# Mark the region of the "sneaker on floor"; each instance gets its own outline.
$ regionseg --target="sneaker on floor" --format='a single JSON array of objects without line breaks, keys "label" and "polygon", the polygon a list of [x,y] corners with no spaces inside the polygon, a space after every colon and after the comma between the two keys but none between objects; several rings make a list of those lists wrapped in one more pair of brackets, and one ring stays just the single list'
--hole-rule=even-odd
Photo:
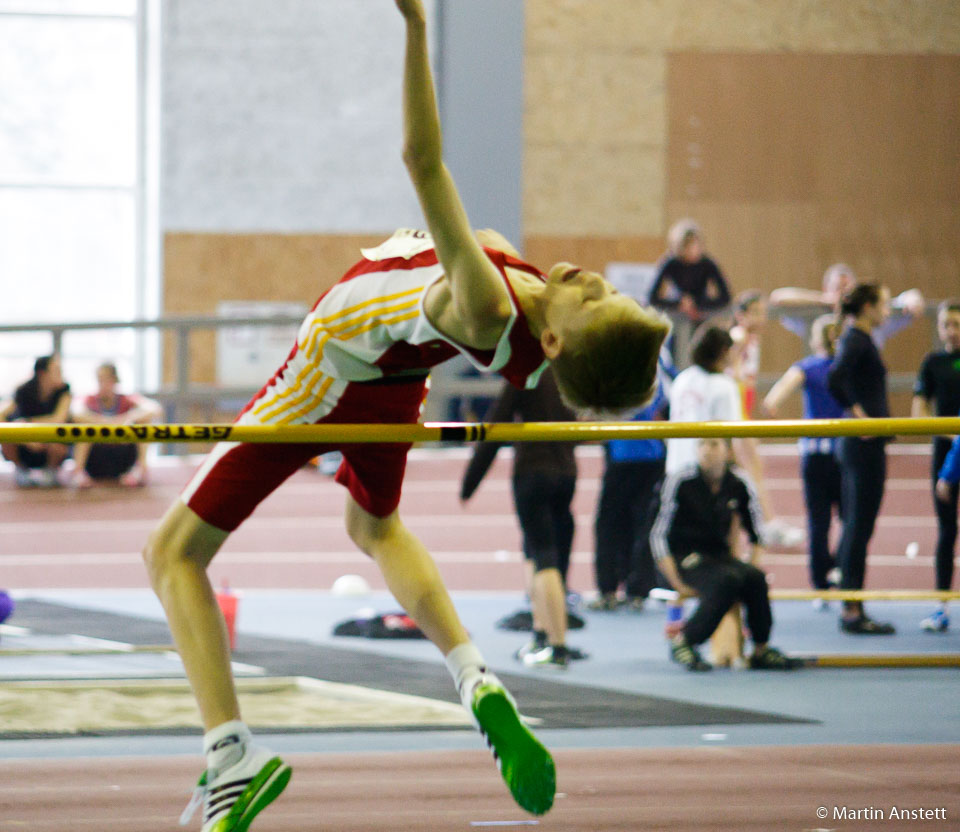
[{"label": "sneaker on floor", "polygon": [[569,656],[566,647],[552,646],[548,645],[537,650],[528,652],[522,659],[524,665],[528,667],[541,667],[565,670],[568,666],[569,662]]},{"label": "sneaker on floor", "polygon": [[119,479],[119,484],[124,487],[131,488],[135,488],[144,487],[147,483],[147,475],[145,470],[141,468],[135,467],[135,468],[123,474]]},{"label": "sneaker on floor", "polygon": [[205,772],[200,778],[192,799],[180,819],[181,826],[186,826],[197,807],[203,803],[203,819],[202,832],[246,832],[256,815],[280,795],[289,781],[292,773],[291,767],[268,750],[249,745],[241,760],[232,766],[220,772]]},{"label": "sneaker on floor", "polygon": [[49,468],[41,468],[39,469],[33,469],[30,473],[36,485],[42,488],[55,488],[61,486],[56,471]]},{"label": "sneaker on floor", "polygon": [[634,596],[632,597],[628,597],[624,604],[627,610],[634,613],[641,613],[644,609],[646,598],[639,596]]},{"label": "sneaker on floor", "polygon": [[567,646],[567,657],[569,661],[576,661],[589,659],[590,654],[579,648]]},{"label": "sneaker on floor", "polygon": [[14,481],[16,486],[22,488],[31,488],[36,486],[36,484],[29,469],[24,468],[17,466],[14,471]]},{"label": "sneaker on floor", "polygon": [[841,618],[839,622],[840,629],[844,632],[852,634],[875,635],[891,635],[895,634],[895,627],[889,623],[876,621],[865,615],[861,615],[853,619]]},{"label": "sneaker on floor", "polygon": [[587,609],[594,611],[613,611],[617,609],[619,605],[619,601],[615,593],[606,593],[599,595],[594,599],[587,603]]},{"label": "sneaker on floor", "polygon": [[514,658],[520,661],[524,661],[526,656],[531,653],[541,650],[549,645],[546,638],[540,638],[536,636],[518,649],[514,654]]},{"label": "sneaker on floor", "polygon": [[75,488],[82,490],[86,490],[94,487],[95,483],[93,479],[86,470],[81,470],[83,469],[74,472],[72,480],[72,483]]},{"label": "sneaker on floor", "polygon": [[555,767],[549,751],[539,742],[522,721],[513,699],[492,674],[487,674],[472,691],[471,708],[474,719],[490,750],[503,778],[516,802],[525,810],[537,816],[547,812],[553,804],[556,787]]},{"label": "sneaker on floor", "polygon": [[764,545],[769,546],[795,547],[800,545],[806,540],[806,534],[802,529],[790,525],[779,519],[773,519],[764,525],[762,535]]},{"label": "sneaker on floor", "polygon": [[749,659],[749,669],[787,670],[792,670],[803,666],[803,661],[795,658],[789,657],[776,648],[768,646],[761,651],[755,652]]},{"label": "sneaker on floor", "polygon": [[950,621],[949,616],[945,610],[936,610],[933,614],[926,618],[921,623],[921,628],[926,631],[933,632],[945,632],[948,630]]},{"label": "sneaker on floor", "polygon": [[702,659],[695,647],[688,644],[685,640],[671,643],[671,659],[688,670],[695,672],[703,672],[712,670],[712,665]]}]

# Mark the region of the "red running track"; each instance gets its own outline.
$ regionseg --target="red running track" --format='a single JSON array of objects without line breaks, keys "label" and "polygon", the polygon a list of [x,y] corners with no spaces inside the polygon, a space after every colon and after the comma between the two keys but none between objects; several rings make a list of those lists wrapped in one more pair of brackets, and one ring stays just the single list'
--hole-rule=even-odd
[{"label": "red running track", "polygon": [[[960,765],[960,745],[900,746],[832,746],[561,751],[556,754],[559,793],[553,809],[536,824],[512,803],[486,751],[306,755],[290,755],[295,775],[286,791],[253,825],[274,832],[334,831],[468,832],[499,821],[493,828],[534,829],[552,832],[832,832],[837,829],[939,832],[957,828],[960,800],[954,784]],[[173,830],[197,773],[197,759],[180,757],[99,760],[17,760],[0,779],[0,830],[147,832]],[[898,812],[925,809],[940,816],[890,819],[892,806]]]},{"label": "red running track", "polygon": [[[0,473],[0,584],[12,589],[148,586],[139,553],[149,531],[191,475],[192,464],[155,466],[150,487],[133,491],[107,486],[81,492],[70,489],[44,491],[15,489],[9,469]],[[343,528],[344,490],[314,470],[303,470],[278,489],[228,541],[211,568],[215,581],[228,578],[233,586],[249,588],[329,588],[338,576],[349,572],[363,574],[375,589],[384,587],[376,568],[354,548]],[[406,522],[435,555],[448,586],[454,590],[502,590],[519,588],[522,582],[518,533],[509,485],[510,462],[503,453],[471,502],[464,507],[458,500],[459,482],[466,460],[455,452],[417,451],[412,454],[400,510]],[[867,588],[933,588],[932,554],[936,531],[929,489],[927,453],[911,453],[910,445],[893,449],[886,495],[868,565]],[[589,448],[580,457],[580,474],[574,508],[578,520],[570,585],[585,592],[592,589],[593,520],[602,465],[598,449]],[[803,506],[796,456],[774,454],[765,458],[766,475],[775,511],[798,525],[803,525]],[[805,548],[771,551],[764,563],[776,588],[798,588],[807,586]],[[908,542],[917,541],[921,553],[913,561],[904,555]]]}]

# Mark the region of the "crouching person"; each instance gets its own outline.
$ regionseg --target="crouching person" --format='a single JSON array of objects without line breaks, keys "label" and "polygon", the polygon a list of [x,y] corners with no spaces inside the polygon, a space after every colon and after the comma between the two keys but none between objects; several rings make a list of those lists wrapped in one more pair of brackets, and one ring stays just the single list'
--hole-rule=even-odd
[{"label": "crouching person", "polygon": [[[692,671],[710,670],[712,666],[702,659],[696,648],[710,637],[730,608],[736,603],[742,603],[746,610],[746,621],[754,646],[748,665],[753,669],[793,669],[801,663],[768,645],[772,621],[766,576],[755,564],[759,558],[763,514],[754,487],[744,473],[731,464],[730,440],[719,438],[699,439],[696,462],[667,476],[662,486],[659,509],[651,532],[651,544],[659,569],[682,596],[698,596],[699,603],[695,612],[671,638],[671,655],[673,660]],[[750,563],[735,558],[731,546],[731,529],[737,517],[751,542]]]}]

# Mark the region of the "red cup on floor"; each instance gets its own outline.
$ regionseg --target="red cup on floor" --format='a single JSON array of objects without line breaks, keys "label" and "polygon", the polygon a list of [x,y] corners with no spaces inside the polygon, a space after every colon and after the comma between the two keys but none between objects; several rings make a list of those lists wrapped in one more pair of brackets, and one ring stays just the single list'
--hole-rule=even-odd
[{"label": "red cup on floor", "polygon": [[215,594],[217,602],[225,621],[228,635],[230,650],[234,650],[236,646],[236,622],[238,607],[238,596],[234,594],[225,583],[220,591]]}]

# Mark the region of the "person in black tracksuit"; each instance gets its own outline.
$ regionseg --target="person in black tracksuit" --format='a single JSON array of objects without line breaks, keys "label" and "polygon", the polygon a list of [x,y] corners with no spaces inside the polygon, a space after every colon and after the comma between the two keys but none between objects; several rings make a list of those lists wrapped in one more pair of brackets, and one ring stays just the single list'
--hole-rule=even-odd
[{"label": "person in black tracksuit", "polygon": [[[952,299],[939,304],[937,320],[938,334],[943,344],[943,349],[929,353],[924,359],[916,380],[911,415],[919,417],[960,415],[960,299]],[[934,503],[938,524],[938,535],[935,553],[936,589],[949,591],[952,586],[956,542],[958,534],[958,497],[960,490],[956,484],[948,484],[944,500],[937,496],[936,487],[940,471],[951,447],[952,439],[946,436],[934,436],[932,446],[932,463],[931,472],[934,491]],[[950,625],[945,601],[940,608],[922,622],[923,629],[938,632],[946,631]]]},{"label": "person in black tracksuit", "polygon": [[[529,666],[566,666],[569,654],[566,644],[567,615],[565,585],[574,531],[574,521],[570,506],[574,495],[577,473],[573,442],[522,442],[516,444],[512,480],[514,500],[523,539],[523,551],[532,571],[530,593],[535,641],[516,656]],[[534,390],[519,390],[507,383],[485,417],[490,422],[518,421],[525,422],[575,421],[575,416],[561,400],[552,372],[548,368]],[[501,443],[483,442],[477,444],[464,476],[461,488],[461,501],[471,497],[496,456]]]},{"label": "person in black tracksuit", "polygon": [[[882,324],[889,312],[889,292],[876,283],[861,283],[846,294],[841,302],[841,313],[847,320],[847,326],[839,341],[834,362],[828,374],[828,389],[849,415],[858,418],[889,416],[885,365],[871,336],[872,330]],[[886,476],[886,437],[865,438],[850,436],[840,438],[837,451],[840,466],[843,510],[841,538],[837,550],[837,560],[841,573],[840,589],[860,590],[864,585],[867,551],[883,498]],[[875,621],[866,615],[861,602],[845,602],[840,622],[843,631],[855,634],[886,635],[896,632],[892,624]]]},{"label": "person in black tracksuit", "polygon": [[731,449],[729,439],[703,438],[698,442],[697,463],[668,474],[661,489],[659,508],[650,535],[650,543],[657,565],[681,596],[699,596],[699,603],[695,612],[672,639],[671,652],[672,659],[693,671],[708,670],[711,666],[701,659],[695,648],[709,638],[734,603],[742,602],[746,609],[746,621],[754,646],[749,667],[756,669],[793,669],[799,663],[767,644],[772,626],[772,615],[765,573],[752,563],[739,560],[732,553],[730,539],[734,516],[738,517],[752,545],[751,562],[759,559],[763,513],[755,490],[745,473],[730,465]]}]

